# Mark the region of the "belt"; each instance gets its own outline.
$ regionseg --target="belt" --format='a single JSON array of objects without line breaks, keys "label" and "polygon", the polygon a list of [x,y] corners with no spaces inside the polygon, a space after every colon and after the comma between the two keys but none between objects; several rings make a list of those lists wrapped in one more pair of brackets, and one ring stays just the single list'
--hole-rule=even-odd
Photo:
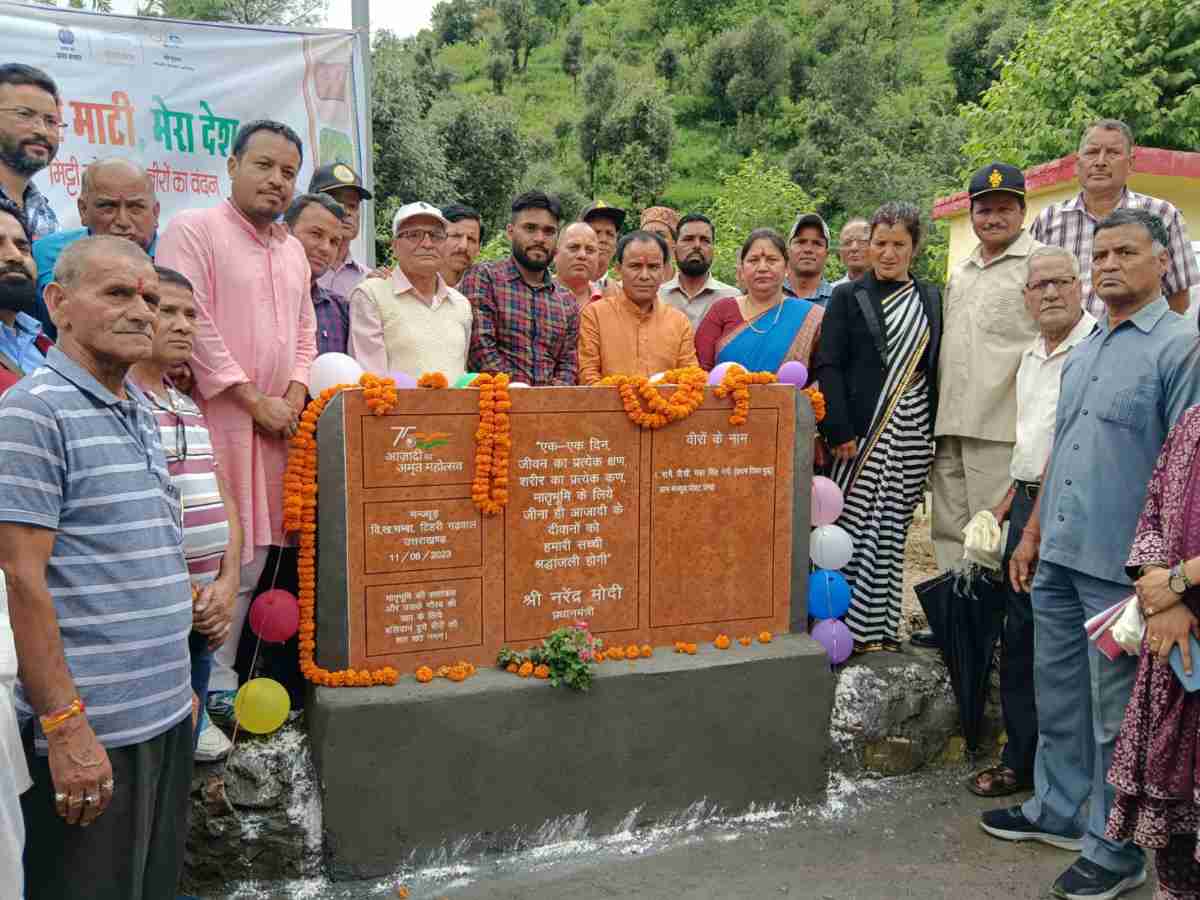
[{"label": "belt", "polygon": [[1040,490],[1040,482],[1030,482],[1015,480],[1014,485],[1015,490],[1019,492],[1023,492],[1028,500],[1035,500]]}]

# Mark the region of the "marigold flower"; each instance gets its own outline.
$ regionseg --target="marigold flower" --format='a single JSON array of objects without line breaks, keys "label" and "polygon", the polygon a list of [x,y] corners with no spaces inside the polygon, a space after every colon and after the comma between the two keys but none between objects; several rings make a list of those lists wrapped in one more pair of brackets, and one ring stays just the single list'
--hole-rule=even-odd
[{"label": "marigold flower", "polygon": [[685,652],[689,655],[695,655],[698,648],[696,643],[688,642],[685,647]]},{"label": "marigold flower", "polygon": [[541,664],[536,666],[533,673],[535,678],[542,679],[547,679],[550,674],[549,665]]},{"label": "marigold flower", "polygon": [[428,666],[421,666],[416,671],[416,680],[420,683],[428,683],[432,681],[434,677],[434,671]]},{"label": "marigold flower", "polygon": [[752,645],[753,637],[746,635],[748,636],[743,636],[738,639],[740,644],[745,647]]},{"label": "marigold flower", "polygon": [[731,645],[731,641],[728,635],[722,633],[717,636],[714,641],[714,645],[717,649],[724,650],[728,649]]},{"label": "marigold flower", "polygon": [[653,649],[650,645],[646,644],[641,646],[640,651],[640,656],[643,658],[649,658],[653,656]]},{"label": "marigold flower", "polygon": [[529,678],[533,673],[534,668],[533,663],[527,660],[521,664],[518,670],[518,676],[522,678]]},{"label": "marigold flower", "polygon": [[759,633],[758,638],[759,641],[764,644],[770,643],[773,639],[773,635],[770,631],[764,630]]}]

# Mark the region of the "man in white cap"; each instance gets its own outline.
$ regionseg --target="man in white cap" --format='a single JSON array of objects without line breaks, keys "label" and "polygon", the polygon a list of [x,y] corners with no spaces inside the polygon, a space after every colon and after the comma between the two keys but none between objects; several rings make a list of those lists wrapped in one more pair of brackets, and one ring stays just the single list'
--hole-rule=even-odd
[{"label": "man in white cap", "polygon": [[380,374],[404,372],[415,378],[427,372],[441,372],[452,383],[465,372],[472,329],[472,310],[469,301],[458,291],[448,286],[439,271],[443,262],[442,248],[447,239],[448,221],[437,207],[421,201],[402,206],[394,216],[392,248],[396,266],[389,278],[372,277],[360,282],[351,295],[350,354],[369,372]]}]

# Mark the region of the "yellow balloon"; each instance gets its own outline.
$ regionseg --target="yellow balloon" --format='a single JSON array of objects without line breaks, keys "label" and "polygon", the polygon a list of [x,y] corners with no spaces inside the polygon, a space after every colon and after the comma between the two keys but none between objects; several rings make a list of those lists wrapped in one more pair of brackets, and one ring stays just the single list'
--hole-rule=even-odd
[{"label": "yellow balloon", "polygon": [[241,687],[236,696],[234,706],[236,718],[243,729],[256,734],[269,734],[278,729],[285,721],[290,710],[290,698],[285,688],[278,682],[272,679],[260,677],[250,680]]}]

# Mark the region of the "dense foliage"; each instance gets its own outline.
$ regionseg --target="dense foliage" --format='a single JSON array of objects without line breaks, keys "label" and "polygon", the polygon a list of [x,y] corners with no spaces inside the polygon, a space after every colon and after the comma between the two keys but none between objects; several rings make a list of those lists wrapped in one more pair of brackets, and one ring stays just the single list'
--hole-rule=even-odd
[{"label": "dense foliage", "polygon": [[[656,203],[707,212],[719,221],[718,273],[728,280],[733,250],[751,226],[784,227],[801,207],[822,212],[835,232],[849,216],[868,215],[886,199],[909,199],[929,209],[934,197],[961,189],[972,168],[996,158],[1027,166],[1073,152],[1084,123],[1099,116],[1124,118],[1144,144],[1189,149],[1200,145],[1200,0],[758,0],[439,0],[429,30],[403,41],[383,31],[374,37],[373,74],[378,222],[401,202],[464,200],[482,209],[494,253],[502,252],[507,203],[515,191],[536,186],[559,194],[572,215],[594,196],[631,208],[630,225],[641,208]],[[147,14],[284,23],[312,22],[325,0],[143,0]],[[934,229],[917,268],[935,278],[945,269],[945,237]]]}]

